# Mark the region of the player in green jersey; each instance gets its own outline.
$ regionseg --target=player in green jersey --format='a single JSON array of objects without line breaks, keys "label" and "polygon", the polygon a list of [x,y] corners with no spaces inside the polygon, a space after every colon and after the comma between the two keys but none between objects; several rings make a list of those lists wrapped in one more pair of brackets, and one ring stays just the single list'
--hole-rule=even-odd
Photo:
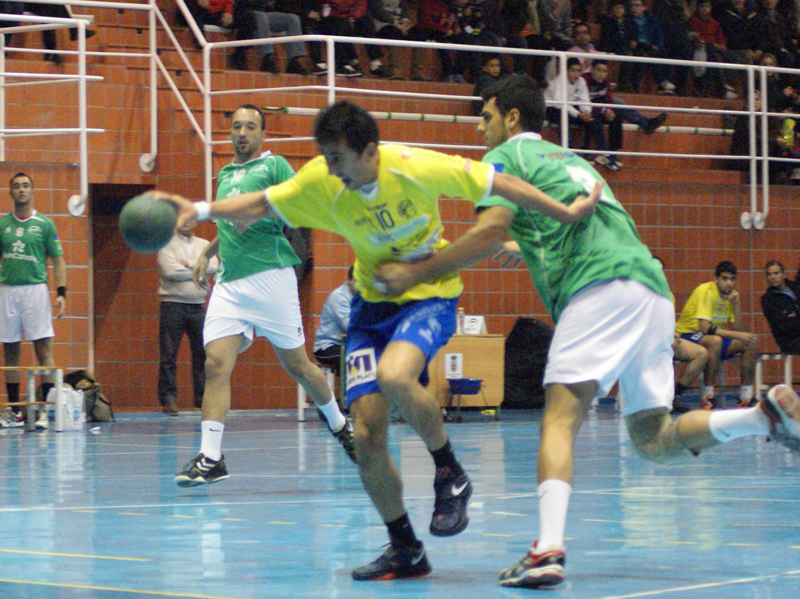
[{"label": "player in green jersey", "polygon": [[562,205],[518,178],[495,172],[494,166],[436,152],[392,144],[379,144],[378,123],[363,109],[349,102],[339,102],[321,112],[315,123],[315,136],[322,155],[309,162],[290,181],[215,203],[192,203],[177,196],[165,197],[180,206],[179,223],[196,218],[218,217],[236,219],[278,214],[291,226],[307,226],[343,234],[354,249],[357,293],[353,300],[347,340],[347,399],[354,417],[356,452],[363,485],[387,527],[391,546],[377,560],[352,572],[355,580],[380,580],[423,576],[431,571],[422,542],[416,536],[404,506],[401,477],[388,449],[388,427],[393,403],[424,441],[437,469],[434,479],[435,503],[429,531],[437,537],[461,533],[468,525],[467,506],[473,487],[454,454],[443,425],[441,410],[427,386],[427,364],[455,331],[456,302],[463,285],[457,273],[449,272],[408,289],[400,296],[389,298],[374,278],[374,271],[389,260],[419,260],[447,246],[438,209],[439,197],[461,197],[479,201],[492,193],[529,202],[536,209],[569,223],[592,213],[599,189],[589,198],[580,190],[571,206]]},{"label": "player in green jersey", "polygon": [[[294,265],[299,261],[283,232],[283,223],[275,218],[257,218],[240,224],[220,218],[217,223],[218,236],[206,247],[193,270],[194,281],[201,287],[208,287],[206,272],[209,259],[219,253],[220,267],[207,311],[203,333],[206,355],[206,384],[203,398],[200,451],[174,479],[179,486],[188,487],[221,481],[229,477],[221,449],[225,418],[231,403],[231,376],[239,353],[247,349],[255,336],[266,336],[288,374],[304,387],[326,419],[333,434],[342,444],[351,460],[355,461],[351,425],[342,414],[324,375],[309,359],[306,351]],[[264,135],[264,116],[257,107],[249,104],[236,109],[231,118],[231,137],[234,147],[234,161],[219,172],[217,198],[221,199],[281,182],[294,176],[293,170],[283,157],[261,152]]]},{"label": "player in green jersey", "polygon": [[[564,531],[574,472],[573,443],[595,397],[605,395],[619,381],[621,405],[633,446],[642,457],[659,463],[697,454],[702,450],[747,435],[769,435],[796,451],[800,445],[800,399],[788,386],[777,386],[755,408],[715,412],[694,410],[673,421],[669,414],[674,392],[673,367],[674,309],[662,268],[639,238],[633,222],[606,185],[593,215],[575,224],[563,224],[529,209],[524,203],[495,196],[478,202],[478,223],[462,237],[427,260],[413,264],[389,264],[378,270],[375,277],[393,294],[480,261],[502,250],[526,261],[538,291],[556,323],[544,381],[546,390],[538,466],[540,537],[521,561],[500,573],[500,585],[537,588],[558,584],[564,579]],[[540,136],[546,108],[542,93],[530,78],[514,75],[486,91],[479,129],[490,151],[483,159],[503,172],[516,175],[566,204],[579,193],[586,193],[602,179],[592,167],[573,152],[545,141]]]},{"label": "player in green jersey", "polygon": [[[18,173],[10,179],[10,193],[15,209],[0,220],[0,246],[2,250],[2,264],[0,268],[0,340],[3,344],[5,367],[20,365],[21,340],[23,336],[32,341],[37,359],[41,366],[55,367],[52,343],[54,332],[52,324],[52,311],[47,284],[47,258],[51,260],[57,289],[56,318],[62,317],[66,307],[66,285],[67,271],[62,248],[53,221],[35,210],[33,196],[33,180],[26,173]],[[15,427],[24,425],[20,406],[8,407],[0,417],[0,427]],[[6,386],[9,403],[19,402],[20,374],[15,370],[6,371]],[[45,428],[48,422],[46,412],[42,411],[36,423],[37,428]],[[50,377],[44,377],[43,388],[45,398],[53,384]]]}]

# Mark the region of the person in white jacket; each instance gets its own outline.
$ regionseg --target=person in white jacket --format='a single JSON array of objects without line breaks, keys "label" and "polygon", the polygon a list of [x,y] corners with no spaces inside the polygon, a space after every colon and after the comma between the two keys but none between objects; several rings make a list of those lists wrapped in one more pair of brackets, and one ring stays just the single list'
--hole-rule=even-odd
[{"label": "person in white jacket", "polygon": [[[158,378],[158,396],[163,412],[171,416],[178,416],[177,397],[176,360],[184,333],[188,336],[191,352],[194,407],[201,408],[205,384],[205,354],[203,338],[207,290],[196,285],[193,280],[192,270],[209,241],[193,235],[195,223],[178,229],[169,244],[159,251],[157,259],[161,274],[161,282],[158,292],[160,296],[159,329],[160,360]],[[208,264],[206,273],[209,277],[216,272],[219,262],[215,256]]]},{"label": "person in white jacket", "polygon": [[[550,80],[544,94],[547,103],[546,118],[549,123],[560,126],[564,97],[564,92],[566,87],[566,108],[570,127],[578,124],[584,131],[584,149],[588,147],[589,138],[593,139],[596,149],[602,153],[593,160],[598,163],[606,165],[610,163],[610,158],[605,154],[609,150],[603,127],[603,122],[593,117],[590,97],[586,81],[582,76],[583,68],[578,58],[572,57],[567,60],[566,86],[564,80],[565,75],[559,74]],[[568,146],[574,150],[575,146],[570,133]]]}]

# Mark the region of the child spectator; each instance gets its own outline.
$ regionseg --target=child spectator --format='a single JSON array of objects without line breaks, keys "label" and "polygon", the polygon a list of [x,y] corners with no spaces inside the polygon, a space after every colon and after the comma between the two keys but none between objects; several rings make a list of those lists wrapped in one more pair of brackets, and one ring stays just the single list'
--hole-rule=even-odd
[{"label": "child spectator", "polygon": [[[624,121],[638,125],[647,136],[653,133],[666,121],[667,115],[662,113],[652,118],[645,117],[635,110],[626,107],[626,103],[620,99],[614,98],[608,82],[609,64],[605,59],[595,59],[590,74],[583,76],[586,81],[590,99],[593,104],[614,104],[615,108],[605,107],[592,108],[592,115],[596,121],[609,124],[607,147],[610,151],[617,151],[621,149],[623,144],[623,133],[622,126]],[[619,159],[612,155],[608,157],[598,156],[594,161],[614,171],[619,170],[621,164]]]},{"label": "child spectator", "polygon": [[[544,93],[545,99],[548,105],[546,109],[546,118],[550,123],[560,125],[564,97],[564,90],[566,86],[566,107],[569,125],[578,127],[584,130],[585,146],[589,136],[593,139],[598,150],[603,151],[608,151],[603,125],[600,120],[593,117],[591,103],[586,82],[581,75],[583,70],[578,57],[570,57],[567,61],[567,72],[551,79]],[[610,169],[617,170],[620,169],[605,156],[605,165],[611,164]],[[569,144],[570,149],[574,147],[571,138]]]},{"label": "child spectator", "polygon": [[[695,13],[689,21],[691,27],[697,35],[694,39],[695,45],[700,52],[695,55],[709,62],[732,63],[739,63],[738,55],[727,50],[726,39],[719,23],[711,16],[712,8],[712,0],[699,0]],[[707,69],[703,67],[704,74],[695,82],[702,88],[710,88],[713,94],[719,95],[728,100],[736,99],[738,96],[731,85],[735,72],[728,69]]]},{"label": "child spectator", "polygon": [[[473,91],[473,96],[481,97],[483,90],[504,78],[508,74],[503,72],[501,59],[499,55],[486,55],[482,70],[483,72],[477,81]],[[483,105],[483,100],[473,101],[473,112],[475,116],[480,116]]]},{"label": "child spectator", "polygon": [[[653,13],[657,16],[664,34],[664,53],[666,58],[680,60],[692,60],[694,55],[694,47],[691,37],[691,30],[688,24],[692,9],[688,4],[687,0],[655,0],[653,7]],[[681,66],[668,66],[664,68],[669,75],[665,77],[674,83],[678,94],[686,95],[689,71],[689,67]]]},{"label": "child spectator", "polygon": [[[611,0],[608,14],[602,16],[600,21],[601,29],[601,34],[598,46],[601,50],[608,53],[626,56],[632,54],[633,50],[632,46],[637,32],[635,25],[626,15],[626,6],[624,0]],[[632,73],[633,62],[620,62],[618,85],[623,90],[629,90],[632,84]]]},{"label": "child spectator", "polygon": [[[630,43],[633,56],[657,58],[665,57],[664,42],[664,34],[657,17],[644,7],[644,0],[631,0],[630,8],[631,12],[630,18],[634,40]],[[631,71],[630,80],[621,82],[622,91],[639,91],[639,84],[642,79],[645,70],[650,71],[654,83],[659,86],[658,93],[670,94],[674,92],[676,86],[668,79],[670,71],[664,64],[631,63]]]}]

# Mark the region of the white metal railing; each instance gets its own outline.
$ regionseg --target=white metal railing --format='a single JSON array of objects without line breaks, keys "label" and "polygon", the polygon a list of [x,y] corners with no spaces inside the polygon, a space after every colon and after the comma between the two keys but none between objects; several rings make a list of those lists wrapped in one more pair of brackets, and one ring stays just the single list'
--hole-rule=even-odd
[{"label": "white metal railing", "polygon": [[[657,110],[673,113],[720,115],[750,115],[750,151],[748,156],[736,156],[712,154],[693,154],[669,152],[644,152],[622,151],[602,153],[673,158],[735,160],[748,159],[750,166],[750,210],[741,215],[740,223],[743,228],[762,229],[769,212],[769,184],[768,169],[770,161],[794,162],[800,163],[798,159],[768,157],[768,117],[783,117],[780,113],[766,112],[767,98],[766,73],[771,72],[797,74],[799,71],[750,65],[609,55],[597,53],[558,52],[449,44],[314,35],[209,43],[193,21],[182,0],[176,0],[187,19],[193,32],[202,45],[203,59],[202,85],[198,86],[203,94],[205,128],[201,129],[194,119],[190,119],[205,145],[205,185],[207,199],[211,199],[213,180],[212,150],[214,145],[230,143],[226,140],[212,140],[211,115],[212,98],[221,96],[239,94],[269,94],[315,90],[325,92],[328,103],[334,103],[337,93],[344,92],[351,95],[362,95],[472,101],[479,98],[461,95],[413,93],[337,86],[335,78],[335,42],[347,42],[357,44],[452,50],[463,52],[481,52],[556,57],[559,62],[561,72],[566,72],[566,60],[572,56],[590,60],[601,58],[614,62],[657,63],[689,68],[699,67],[745,71],[748,107],[738,111],[631,104],[625,107],[636,110]],[[244,89],[212,89],[210,58],[212,50],[265,44],[283,44],[295,41],[324,42],[328,70],[322,84]],[[455,117],[448,115],[374,113],[375,118],[394,118],[436,120],[443,122],[477,122],[477,117]],[[725,129],[669,126],[670,132],[716,135],[730,134]],[[762,98],[762,111],[755,112],[753,96],[755,76],[760,78]],[[568,146],[568,122],[566,110],[561,110],[562,118],[560,124],[561,145]],[[274,107],[295,114],[315,115],[317,110],[298,107]],[[482,146],[440,144],[418,144],[441,148],[478,149]],[[756,147],[756,129],[758,116],[762,134],[761,147]],[[267,140],[273,143],[288,141],[303,141],[312,139],[294,137],[289,140],[279,139]],[[758,184],[757,169],[760,164],[762,171],[762,185]],[[593,104],[593,107],[609,107],[613,109],[616,105]],[[562,108],[568,103],[566,93],[563,93]],[[759,190],[761,197],[761,210],[758,209]],[[192,70],[192,79],[199,79]],[[600,153],[598,149],[586,153]]]}]

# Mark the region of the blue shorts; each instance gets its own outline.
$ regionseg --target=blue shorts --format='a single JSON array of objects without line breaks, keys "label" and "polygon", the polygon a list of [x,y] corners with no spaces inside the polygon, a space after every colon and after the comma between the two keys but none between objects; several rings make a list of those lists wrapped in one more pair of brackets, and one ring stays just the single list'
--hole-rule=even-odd
[{"label": "blue shorts", "polygon": [[455,331],[458,299],[432,298],[399,305],[391,302],[370,303],[365,301],[357,293],[352,299],[349,325],[347,333],[346,352],[346,406],[362,396],[380,392],[377,380],[377,365],[387,344],[397,341],[407,341],[417,346],[426,357],[426,366],[418,379],[422,385],[427,385],[429,381],[427,364],[448,341]]},{"label": "blue shorts", "polygon": [[[722,338],[722,346],[720,360],[726,360],[735,357],[733,354],[729,355],[728,350],[731,344],[732,340],[731,338]],[[700,345],[701,339],[706,335],[701,332],[697,332],[695,333],[685,333],[680,335],[681,338]]]}]

